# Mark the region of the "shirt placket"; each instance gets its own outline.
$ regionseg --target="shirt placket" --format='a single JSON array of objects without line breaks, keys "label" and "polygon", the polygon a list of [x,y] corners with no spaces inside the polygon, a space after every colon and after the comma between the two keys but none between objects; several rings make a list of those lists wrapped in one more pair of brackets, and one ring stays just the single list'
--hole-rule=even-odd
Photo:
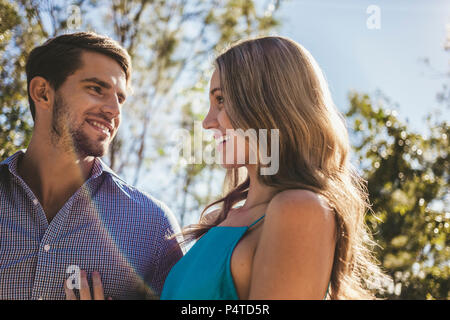
[{"label": "shirt placket", "polygon": [[[74,201],[78,198],[79,192],[78,190],[60,210],[48,226],[43,235],[40,242],[37,256],[37,260],[31,300],[40,300],[57,299],[55,288],[63,288],[63,282],[59,283],[57,275],[62,270],[58,270],[58,266],[57,262],[58,256],[56,248],[58,245],[58,240],[68,215],[72,209]],[[45,215],[42,209],[42,214],[47,222]]]},{"label": "shirt placket", "polygon": [[[40,244],[36,254],[37,256],[37,265],[41,264],[40,260],[42,260],[40,256],[42,251],[43,250],[47,252],[49,251],[49,246],[44,245],[45,250],[42,245],[43,238],[45,238],[45,234],[48,229],[48,222],[44,211],[38,199],[37,198],[28,186],[14,171],[10,172],[13,174],[13,179],[15,179],[15,183],[19,185],[25,192],[27,199],[24,201],[31,201],[33,210],[25,213],[25,214],[30,215],[37,215],[30,220],[33,221],[38,225],[32,225],[27,227],[33,228],[33,227],[37,228],[36,232],[40,240]],[[38,296],[35,298],[34,290],[35,291],[33,286],[32,292],[32,296],[27,298],[36,299],[41,299],[44,297]],[[34,270],[33,275],[31,279],[36,278],[36,270]]]}]

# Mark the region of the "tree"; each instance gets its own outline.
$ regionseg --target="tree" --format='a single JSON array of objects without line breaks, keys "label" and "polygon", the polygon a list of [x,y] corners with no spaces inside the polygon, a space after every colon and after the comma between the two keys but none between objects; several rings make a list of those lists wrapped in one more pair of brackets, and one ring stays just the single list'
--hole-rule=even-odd
[{"label": "tree", "polygon": [[373,215],[367,215],[367,223],[372,230],[380,247],[377,253],[383,266],[394,281],[394,285],[386,297],[393,299],[450,299],[450,251],[448,234],[450,230],[449,224],[450,220],[448,187],[449,177],[449,146],[450,128],[447,122],[432,122],[433,116],[428,116],[426,134],[411,132],[406,124],[398,118],[389,99],[380,95],[377,103],[366,94],[353,93],[349,97],[351,106],[346,115],[353,124],[353,129],[358,140],[354,146],[364,176],[367,181]]},{"label": "tree", "polygon": [[[194,187],[199,177],[208,176],[209,167],[188,165],[182,168],[167,160],[174,142],[170,140],[171,132],[180,127],[193,127],[186,124],[190,114],[200,114],[206,110],[207,102],[199,109],[197,103],[202,100],[207,88],[207,72],[212,68],[210,56],[235,40],[253,35],[266,34],[278,25],[272,13],[278,8],[280,0],[273,1],[221,0],[152,0],[77,0],[70,4],[57,0],[36,1],[32,0],[9,1],[0,0],[1,11],[0,46],[1,69],[0,106],[0,158],[5,158],[18,149],[28,146],[32,130],[32,121],[29,115],[24,67],[27,55],[33,47],[42,43],[48,38],[62,33],[89,30],[108,35],[121,43],[130,53],[134,70],[132,80],[134,91],[124,107],[122,125],[118,135],[111,145],[106,160],[111,167],[128,181],[147,190],[170,199],[171,206],[176,206],[179,215],[199,214],[200,209],[208,199],[208,195],[196,192]],[[148,177],[155,173],[155,169],[169,173],[165,179],[178,187],[165,190],[149,190]]]},{"label": "tree", "polygon": [[[448,192],[449,178],[449,144],[450,132],[448,122],[440,120],[440,109],[426,116],[424,132],[419,133],[409,130],[408,125],[399,120],[397,112],[398,106],[379,91],[372,99],[366,94],[351,92],[349,96],[350,107],[346,115],[353,125],[355,142],[354,147],[363,174],[368,183],[368,188],[373,214],[367,215],[366,222],[372,230],[379,245],[378,255],[383,266],[394,281],[393,287],[388,291],[387,298],[394,299],[450,299],[450,249],[448,236],[450,229],[450,196]],[[445,83],[435,98],[444,110],[450,107],[449,86]],[[447,81],[450,77],[450,70],[444,73],[438,72],[431,67],[429,59],[424,59],[425,63],[435,75],[441,76]],[[450,54],[450,28],[447,27],[447,37],[444,48]]]},{"label": "tree", "polygon": [[[14,1],[0,0],[0,119],[0,159],[5,158],[19,149],[26,148],[31,138],[33,124],[29,110],[26,83],[25,67],[27,55],[35,46],[39,45],[50,36],[58,33],[67,28],[67,22],[70,17],[65,10],[65,6],[54,5],[48,0],[45,5],[42,1],[28,1],[24,0]],[[84,1],[77,1],[74,5],[79,5]],[[44,22],[50,20],[50,24]]]},{"label": "tree", "polygon": [[0,160],[28,144],[31,137],[31,117],[27,111],[27,99],[25,75],[25,65],[26,53],[33,47],[32,43],[40,36],[35,36],[35,32],[39,34],[38,28],[31,22],[33,18],[31,14],[20,14],[17,6],[3,0],[0,0],[0,73],[1,80],[0,95]]},{"label": "tree", "polygon": [[169,156],[176,142],[171,140],[172,132],[181,127],[189,130],[193,136],[193,120],[200,120],[207,108],[208,103],[204,98],[207,94],[209,72],[212,68],[211,55],[219,51],[230,43],[239,39],[258,34],[266,34],[278,24],[271,13],[279,7],[279,0],[267,10],[256,5],[256,1],[231,0],[223,1],[210,0],[188,1],[154,1],[115,1],[112,11],[114,26],[113,37],[119,39],[127,48],[133,59],[135,92],[129,104],[131,110],[126,115],[127,130],[123,130],[110,149],[109,162],[112,167],[136,184],[153,176],[152,168],[158,167],[171,174],[165,181],[170,181],[169,186],[162,193],[175,209],[183,226],[187,217],[198,216],[201,209],[211,199],[210,188],[206,188],[206,192],[198,192],[198,186],[205,183],[205,179],[212,181],[214,167],[190,163],[180,166],[180,157],[176,163],[171,162]]}]

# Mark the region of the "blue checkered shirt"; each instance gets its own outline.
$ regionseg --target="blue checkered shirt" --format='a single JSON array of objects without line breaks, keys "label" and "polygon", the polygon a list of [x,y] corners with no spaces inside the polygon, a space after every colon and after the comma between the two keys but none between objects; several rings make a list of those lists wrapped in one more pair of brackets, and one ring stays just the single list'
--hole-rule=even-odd
[{"label": "blue checkered shirt", "polygon": [[182,254],[177,241],[168,239],[166,235],[179,232],[179,227],[172,213],[163,203],[127,184],[102,162],[99,158],[95,159],[90,177],[85,183],[64,205],[49,224],[41,205],[30,189],[17,173],[17,160],[24,152],[20,151],[0,163],[0,299],[65,299],[63,282],[75,274],[77,269],[86,270],[91,281],[90,275],[92,271],[99,271],[102,277],[105,295],[114,299],[130,299],[151,298],[159,296],[165,279],[172,266],[178,261]]}]

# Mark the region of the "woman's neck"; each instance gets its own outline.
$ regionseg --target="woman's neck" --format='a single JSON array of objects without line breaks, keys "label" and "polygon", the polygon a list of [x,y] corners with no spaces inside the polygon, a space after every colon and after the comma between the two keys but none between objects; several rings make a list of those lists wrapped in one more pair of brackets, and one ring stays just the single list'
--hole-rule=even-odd
[{"label": "woman's neck", "polygon": [[241,209],[246,210],[265,203],[269,203],[272,198],[276,192],[275,188],[263,184],[259,181],[258,177],[257,166],[248,165],[247,168],[248,174],[250,181],[248,193],[246,200]]}]

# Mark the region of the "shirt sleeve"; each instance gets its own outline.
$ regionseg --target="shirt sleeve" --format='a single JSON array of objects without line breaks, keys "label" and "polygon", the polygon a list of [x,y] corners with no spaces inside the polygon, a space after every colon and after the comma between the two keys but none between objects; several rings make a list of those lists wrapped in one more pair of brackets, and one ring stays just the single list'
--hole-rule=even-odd
[{"label": "shirt sleeve", "polygon": [[153,274],[149,274],[149,278],[151,279],[150,283],[156,295],[159,297],[161,293],[166,278],[171,269],[184,254],[180,244],[179,237],[172,237],[176,234],[179,234],[181,230],[177,221],[170,209],[166,205],[161,205],[161,207],[163,214],[162,224],[160,230],[160,234],[158,237],[158,243],[157,247],[158,249],[153,270]]}]

